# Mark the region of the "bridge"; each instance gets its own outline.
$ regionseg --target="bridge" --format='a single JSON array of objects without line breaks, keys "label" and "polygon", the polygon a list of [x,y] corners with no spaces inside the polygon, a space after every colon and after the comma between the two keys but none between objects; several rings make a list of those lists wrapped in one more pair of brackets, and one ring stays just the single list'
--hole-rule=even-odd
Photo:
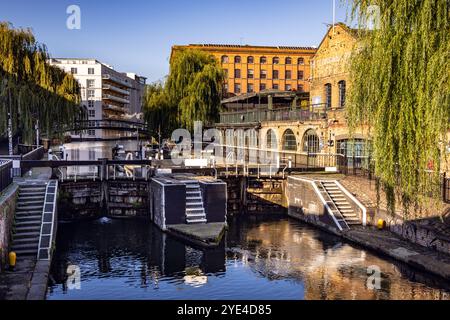
[{"label": "bridge", "polygon": [[96,119],[94,120],[76,120],[73,126],[65,127],[56,129],[55,133],[75,132],[82,131],[99,129],[110,130],[137,132],[141,135],[150,136],[148,127],[145,123],[124,120],[104,119]]}]

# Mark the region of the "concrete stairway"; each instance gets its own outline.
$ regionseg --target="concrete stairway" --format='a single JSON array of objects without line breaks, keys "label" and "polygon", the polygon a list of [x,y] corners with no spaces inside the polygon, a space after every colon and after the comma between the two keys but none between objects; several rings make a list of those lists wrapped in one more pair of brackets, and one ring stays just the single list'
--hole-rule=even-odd
[{"label": "concrete stairway", "polygon": [[19,256],[37,256],[42,220],[42,216],[46,186],[45,182],[34,182],[32,183],[24,183],[19,185],[19,197],[16,205],[15,226],[15,234],[13,235],[12,250]]},{"label": "concrete stairway", "polygon": [[360,225],[361,223],[358,214],[354,210],[342,191],[336,183],[332,181],[325,181],[327,182],[322,182],[322,186],[329,196],[334,204],[337,210],[344,219],[347,225]]},{"label": "concrete stairway", "polygon": [[195,180],[190,180],[186,181],[182,181],[186,184],[186,222],[190,224],[207,223],[206,215],[203,204],[203,200],[199,183]]}]

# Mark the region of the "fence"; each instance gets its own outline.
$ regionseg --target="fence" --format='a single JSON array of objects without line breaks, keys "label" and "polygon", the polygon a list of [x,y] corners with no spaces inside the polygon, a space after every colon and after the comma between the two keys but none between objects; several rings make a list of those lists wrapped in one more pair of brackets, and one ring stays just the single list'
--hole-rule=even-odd
[{"label": "fence", "polygon": [[222,112],[220,115],[220,123],[236,123],[251,122],[274,121],[278,121],[297,120],[301,121],[316,120],[322,120],[327,119],[327,113],[325,112],[304,110],[300,109],[286,108],[273,109],[263,108],[260,107],[247,110],[236,111],[232,112]]},{"label": "fence", "polygon": [[444,174],[442,180],[443,197],[443,201],[446,203],[450,203],[450,177],[447,177],[445,173]]},{"label": "fence", "polygon": [[10,160],[0,160],[0,192],[1,192],[7,188],[13,181],[12,174],[12,161]]},{"label": "fence", "polygon": [[[7,155],[2,155],[1,157],[6,160],[14,160],[18,161],[27,160],[41,160],[44,155],[44,146],[38,146],[18,145],[19,151],[26,152],[26,154],[15,155],[11,156]],[[11,171],[13,177],[20,177],[30,169],[29,167],[21,165],[19,168],[12,167]]]}]

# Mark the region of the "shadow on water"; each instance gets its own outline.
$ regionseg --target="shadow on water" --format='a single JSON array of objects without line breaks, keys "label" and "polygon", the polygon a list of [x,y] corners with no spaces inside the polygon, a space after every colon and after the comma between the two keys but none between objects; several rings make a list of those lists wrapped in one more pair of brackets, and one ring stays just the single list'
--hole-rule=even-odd
[{"label": "shadow on water", "polygon": [[[361,249],[345,243],[339,238],[313,229],[299,222],[279,217],[265,219],[237,219],[230,222],[230,228],[220,248],[204,250],[189,246],[163,233],[149,222],[141,220],[112,220],[104,218],[98,220],[59,225],[57,248],[53,261],[48,299],[281,299],[449,299],[450,286],[440,280],[414,271],[406,266],[374,255]],[[70,264],[80,268],[80,288],[73,288],[73,282],[67,282],[67,269]],[[379,285],[376,289],[368,288],[370,273],[374,266],[380,270]]]}]

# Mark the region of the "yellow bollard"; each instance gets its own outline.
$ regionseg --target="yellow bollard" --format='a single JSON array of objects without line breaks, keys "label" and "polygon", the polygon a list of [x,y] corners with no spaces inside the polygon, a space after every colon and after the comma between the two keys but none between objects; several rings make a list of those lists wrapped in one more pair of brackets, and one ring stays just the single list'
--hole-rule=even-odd
[{"label": "yellow bollard", "polygon": [[385,228],[386,226],[386,221],[382,220],[384,219],[379,219],[377,225],[378,229],[381,230]]},{"label": "yellow bollard", "polygon": [[16,264],[16,253],[14,252],[10,252],[9,255],[9,265],[11,270],[13,270]]}]

